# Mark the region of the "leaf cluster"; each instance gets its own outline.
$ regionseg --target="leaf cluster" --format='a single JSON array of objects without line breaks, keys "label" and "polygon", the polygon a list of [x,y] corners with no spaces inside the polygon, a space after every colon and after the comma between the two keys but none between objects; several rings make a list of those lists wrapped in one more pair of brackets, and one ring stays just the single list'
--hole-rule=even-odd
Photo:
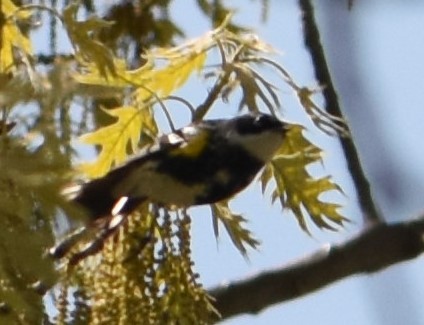
[{"label": "leaf cluster", "polygon": [[53,154],[41,149],[30,152],[24,145],[17,140],[3,135],[0,139],[0,150],[1,154],[0,165],[0,223],[1,227],[0,252],[1,265],[0,270],[0,300],[5,309],[4,316],[11,323],[33,323],[42,318],[44,309],[40,298],[43,293],[58,280],[53,261],[45,257],[45,249],[53,244],[55,240],[52,225],[58,204],[64,206],[68,205],[59,194],[66,178],[67,167],[63,163],[60,158],[53,159]]},{"label": "leaf cluster", "polygon": [[287,139],[276,155],[272,162],[267,166],[261,176],[262,187],[263,193],[271,180],[275,180],[275,186],[272,192],[272,200],[280,200],[282,207],[291,211],[297,219],[299,224],[303,230],[309,233],[305,215],[309,215],[314,224],[318,227],[330,230],[337,230],[337,226],[341,226],[348,220],[337,211],[342,207],[338,204],[320,201],[319,196],[329,191],[337,191],[342,192],[341,188],[331,180],[329,176],[318,178],[311,176],[307,170],[307,166],[313,163],[321,161],[322,157],[321,150],[305,138],[302,134],[303,128],[300,126],[294,126],[289,132]]}]

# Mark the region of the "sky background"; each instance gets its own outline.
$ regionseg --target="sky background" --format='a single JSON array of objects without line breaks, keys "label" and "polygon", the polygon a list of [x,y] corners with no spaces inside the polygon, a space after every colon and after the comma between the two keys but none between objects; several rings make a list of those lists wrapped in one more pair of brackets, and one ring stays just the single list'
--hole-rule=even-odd
[{"label": "sky background", "polygon": [[[422,145],[424,113],[423,71],[424,43],[424,5],[416,1],[375,1],[371,3],[358,0],[351,11],[347,11],[347,1],[319,1],[316,10],[317,20],[332,72],[346,116],[350,124],[379,206],[389,221],[403,220],[417,215],[423,209],[424,157]],[[261,196],[258,184],[254,184],[233,201],[232,208],[249,219],[248,226],[262,242],[259,251],[251,251],[247,262],[236,250],[223,230],[217,244],[214,237],[208,208],[193,208],[193,250],[196,267],[206,287],[248,276],[265,269],[277,267],[312,252],[329,243],[341,242],[357,233],[361,228],[361,219],[352,185],[337,140],[317,133],[299,112],[290,90],[281,85],[281,97],[284,118],[306,124],[309,130],[307,135],[325,150],[324,166],[314,166],[313,171],[318,175],[331,175],[342,187],[346,196],[334,193],[326,198],[343,204],[343,213],[354,221],[338,233],[323,232],[312,227],[313,238],[302,233],[292,215],[283,211],[278,204],[272,206],[268,199]],[[243,316],[224,321],[224,325],[247,324],[372,324],[424,324],[424,314],[420,301],[424,298],[424,262],[419,258],[414,261],[398,265],[373,275],[350,277],[305,297],[270,308],[255,316]],[[289,70],[297,82],[312,87],[316,86],[309,55],[304,49],[299,9],[295,0],[278,1],[270,1],[267,21],[262,23],[260,17],[260,1],[231,1],[232,7],[237,9],[234,19],[242,24],[252,26],[257,35],[283,53],[275,59]],[[171,13],[188,37],[197,37],[211,28],[190,2],[175,1]],[[179,93],[196,104],[205,98],[205,85],[190,84]],[[209,117],[236,113],[223,104],[217,106]]]},{"label": "sky background", "polygon": [[[392,221],[408,219],[423,211],[424,151],[420,140],[424,138],[424,63],[424,3],[417,1],[373,1],[355,0],[352,10],[347,11],[347,1],[314,1],[318,25],[339,96],[379,206],[388,220]],[[311,226],[312,238],[301,231],[293,215],[282,210],[278,204],[271,205],[269,198],[262,197],[257,183],[252,185],[231,203],[233,209],[249,219],[248,227],[262,243],[258,251],[250,251],[248,261],[241,256],[221,228],[221,238],[216,242],[208,208],[193,208],[193,251],[196,268],[205,286],[209,287],[251,275],[266,269],[278,267],[317,250],[327,244],[341,242],[355,235],[361,228],[361,219],[353,187],[337,140],[317,132],[301,112],[292,93],[277,79],[272,79],[281,84],[280,96],[284,118],[303,124],[308,128],[307,136],[325,151],[324,165],[313,166],[314,175],[330,175],[344,190],[345,196],[333,192],[325,198],[343,204],[342,213],[353,221],[338,233],[323,232]],[[424,324],[424,309],[420,308],[424,293],[424,264],[421,257],[411,262],[400,264],[373,275],[349,277],[305,297],[269,308],[258,315],[238,317],[222,322],[226,325],[292,324],[361,325]],[[304,49],[301,27],[300,13],[296,0],[270,0],[267,22],[261,22],[261,1],[234,0],[225,2],[237,9],[233,20],[243,25],[252,27],[256,34],[281,52],[273,58],[284,66],[300,85],[316,87],[309,55]],[[170,11],[178,26],[182,27],[188,38],[201,36],[211,28],[204,16],[198,11],[194,1],[173,1]],[[196,106],[206,97],[207,85],[192,81],[178,93]],[[237,101],[233,106],[219,103],[207,118],[236,115]],[[48,45],[41,33],[42,42],[36,43],[42,52],[48,52]],[[185,111],[176,121],[182,126],[189,122]],[[69,50],[67,39],[60,39],[60,46]]]}]

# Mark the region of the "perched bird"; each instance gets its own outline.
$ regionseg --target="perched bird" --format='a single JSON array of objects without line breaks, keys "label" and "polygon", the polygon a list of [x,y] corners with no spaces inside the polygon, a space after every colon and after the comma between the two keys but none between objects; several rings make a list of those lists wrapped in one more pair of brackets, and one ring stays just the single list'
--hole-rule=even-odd
[{"label": "perched bird", "polygon": [[192,124],[160,138],[156,147],[134,157],[123,165],[112,170],[104,176],[83,184],[71,200],[86,210],[91,220],[113,215],[130,213],[145,200],[167,206],[186,207],[214,203],[231,197],[245,188],[267,162],[269,162],[284,140],[288,125],[273,116],[265,114],[250,114],[228,119],[208,120]]},{"label": "perched bird", "polygon": [[[89,220],[89,226],[93,224],[98,231],[95,239],[79,252],[74,254],[68,261],[71,266],[88,256],[97,253],[103,246],[105,239],[114,233],[130,213],[145,201],[151,202],[166,206],[185,207],[214,203],[231,197],[245,188],[262,168],[270,161],[284,141],[288,125],[274,117],[266,114],[242,115],[231,119],[208,120],[192,124],[160,138],[155,146],[131,159],[123,165],[112,170],[104,176],[73,188],[70,200],[87,212]],[[49,250],[52,257],[59,258],[65,256],[77,242],[79,237],[84,235],[88,228],[84,227]]]}]

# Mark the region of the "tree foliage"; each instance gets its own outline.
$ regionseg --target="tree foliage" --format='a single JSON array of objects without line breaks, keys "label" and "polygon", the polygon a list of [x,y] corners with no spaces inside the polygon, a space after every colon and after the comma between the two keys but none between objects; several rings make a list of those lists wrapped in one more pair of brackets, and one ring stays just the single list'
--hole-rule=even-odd
[{"label": "tree foliage", "polygon": [[[40,323],[48,318],[43,310],[43,295],[54,297],[58,315],[52,321],[58,324],[121,324],[144,323],[198,324],[207,323],[217,314],[212,301],[203,288],[194,269],[190,246],[191,218],[187,211],[160,208],[153,204],[144,204],[119,228],[116,234],[104,242],[99,253],[83,258],[74,265],[68,262],[72,254],[84,249],[97,234],[93,231],[80,238],[70,254],[57,263],[47,257],[46,251],[62,235],[68,224],[74,227],[79,214],[61,195],[61,188],[77,177],[99,177],[126,160],[128,156],[151,144],[159,132],[155,112],[162,110],[174,125],[167,106],[172,99],[185,103],[192,114],[192,121],[200,120],[221,101],[238,102],[239,110],[252,112],[265,111],[279,115],[280,101],[276,86],[265,79],[262,70],[267,65],[291,89],[299,100],[299,109],[312,119],[318,129],[328,133],[345,132],[342,121],[323,112],[313,101],[314,91],[297,84],[287,70],[275,61],[276,54],[272,47],[242,27],[233,24],[226,8],[218,1],[215,7],[207,1],[198,1],[200,9],[211,16],[216,28],[199,38],[176,42],[182,32],[167,16],[168,1],[151,1],[145,6],[141,0],[136,7],[125,2],[112,7],[104,17],[98,16],[93,2],[72,2],[62,7],[52,0],[51,5],[34,3],[18,6],[10,0],[1,0],[0,69],[0,192],[0,221],[2,225],[0,244],[0,315],[5,321],[28,324]],[[271,199],[293,212],[303,230],[308,232],[307,219],[319,227],[334,230],[348,220],[338,212],[339,205],[321,200],[319,196],[329,191],[342,191],[329,177],[316,178],[307,172],[308,165],[321,161],[321,149],[305,137],[304,128],[298,124],[292,128],[274,160],[263,171],[260,179],[265,193],[266,186],[272,186]],[[210,206],[216,237],[221,222],[240,252],[246,255],[248,247],[256,248],[259,242],[246,227],[245,218],[232,211],[226,201]],[[50,26],[51,56],[33,53],[35,23],[45,12],[52,22]],[[202,103],[190,103],[190,99],[174,96],[189,80],[205,80],[210,84],[209,91]],[[72,141],[77,138],[82,142],[96,147],[99,156],[92,162],[77,165],[73,162],[78,156]],[[149,17],[139,34],[127,27],[124,20],[110,21],[126,11],[133,16]],[[54,44],[58,34],[68,39],[71,45],[70,54],[59,55]],[[152,11],[161,8],[162,17],[154,19]],[[109,118],[106,122],[98,118],[100,113]],[[134,53],[131,49],[133,45],[139,50]],[[149,40],[150,32],[157,36]]]}]

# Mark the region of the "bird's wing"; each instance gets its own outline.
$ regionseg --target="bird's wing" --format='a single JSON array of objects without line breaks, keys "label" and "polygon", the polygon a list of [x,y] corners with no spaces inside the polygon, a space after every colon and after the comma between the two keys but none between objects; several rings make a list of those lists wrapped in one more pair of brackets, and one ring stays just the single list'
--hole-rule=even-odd
[{"label": "bird's wing", "polygon": [[[136,170],[142,169],[146,166],[159,160],[167,154],[178,154],[180,153],[189,154],[203,148],[205,130],[214,126],[214,122],[203,122],[200,124],[190,125],[174,132],[160,137],[155,144],[128,159],[125,163],[111,170],[104,176],[74,187],[71,200],[84,208],[92,219],[102,218],[112,214],[112,211],[127,214],[131,212],[148,197],[139,196],[135,197],[127,194],[125,182],[131,183],[135,181],[130,179]],[[118,209],[116,205],[125,202]],[[125,200],[121,200],[124,196]]]}]

